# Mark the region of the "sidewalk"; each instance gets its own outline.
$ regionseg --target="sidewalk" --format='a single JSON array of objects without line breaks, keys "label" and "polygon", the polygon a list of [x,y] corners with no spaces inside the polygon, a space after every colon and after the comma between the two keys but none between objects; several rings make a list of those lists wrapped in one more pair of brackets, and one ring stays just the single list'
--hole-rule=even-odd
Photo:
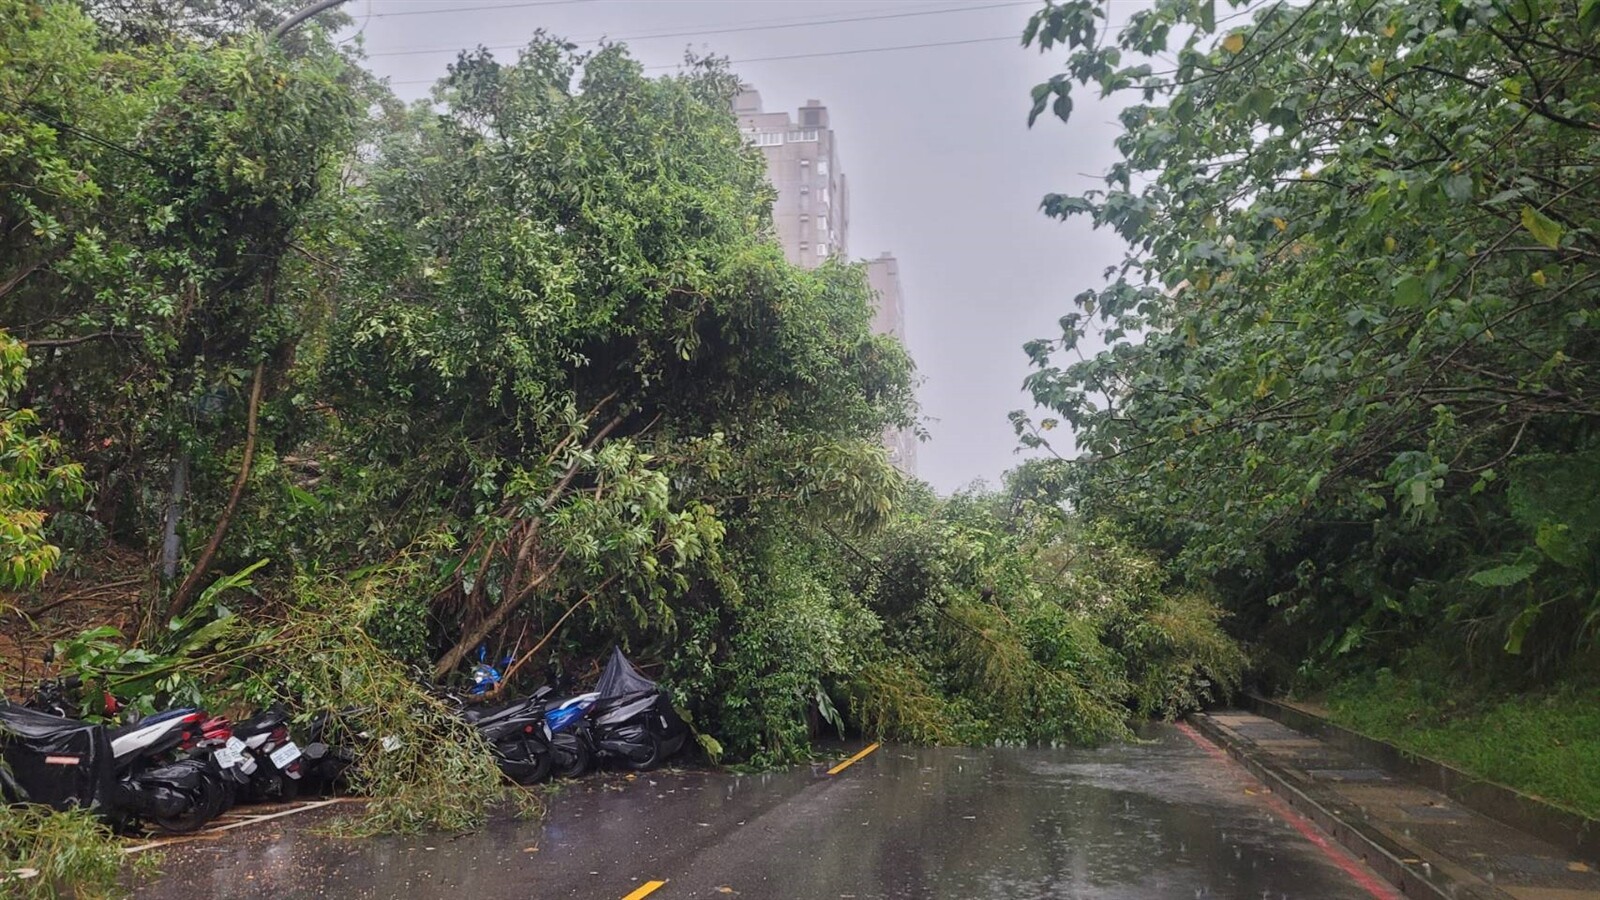
[{"label": "sidewalk", "polygon": [[1352,754],[1265,717],[1239,710],[1192,716],[1193,725],[1246,766],[1293,807],[1328,832],[1410,897],[1507,898],[1514,900],[1600,900],[1600,876],[1592,861],[1580,861],[1557,847],[1468,809],[1444,794],[1407,781],[1361,761]]}]

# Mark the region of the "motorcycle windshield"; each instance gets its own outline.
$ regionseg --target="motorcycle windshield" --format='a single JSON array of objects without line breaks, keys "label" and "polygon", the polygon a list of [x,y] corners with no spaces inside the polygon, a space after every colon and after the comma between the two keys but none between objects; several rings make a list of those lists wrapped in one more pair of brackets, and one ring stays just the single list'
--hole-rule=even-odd
[{"label": "motorcycle windshield", "polygon": [[35,802],[63,810],[73,806],[98,809],[110,800],[113,780],[109,740],[103,727],[7,704],[0,702],[0,786],[0,794],[7,802]]}]

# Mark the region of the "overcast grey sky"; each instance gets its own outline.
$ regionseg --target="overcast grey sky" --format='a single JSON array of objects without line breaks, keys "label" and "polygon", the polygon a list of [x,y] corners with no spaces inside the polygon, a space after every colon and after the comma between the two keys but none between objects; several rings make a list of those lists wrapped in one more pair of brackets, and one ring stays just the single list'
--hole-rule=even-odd
[{"label": "overcast grey sky", "polygon": [[[1061,55],[1021,49],[1018,37],[1035,4],[992,0],[480,0],[353,0],[344,8],[356,21],[373,67],[405,98],[419,98],[460,49],[486,44],[507,62],[538,27],[582,43],[604,36],[623,40],[646,66],[674,67],[688,47],[730,57],[742,78],[760,89],[766,109],[793,111],[811,97],[827,104],[851,191],[850,253],[861,258],[891,250],[900,260],[910,348],[924,380],[918,392],[932,439],[919,447],[919,475],[944,493],[981,478],[993,484],[1020,459],[1006,414],[1032,404],[1020,385],[1030,370],[1020,345],[1035,337],[1053,337],[1076,292],[1101,283],[1101,270],[1121,259],[1122,243],[1112,234],[1046,219],[1036,208],[1043,193],[1086,189],[1114,158],[1115,109],[1079,96],[1072,126],[1043,117],[1032,131],[1026,128],[1030,87],[1060,70]],[[967,43],[893,51],[880,48],[959,41]],[[777,60],[759,58],[827,53],[835,55]],[[703,33],[755,25],[784,27]]]}]

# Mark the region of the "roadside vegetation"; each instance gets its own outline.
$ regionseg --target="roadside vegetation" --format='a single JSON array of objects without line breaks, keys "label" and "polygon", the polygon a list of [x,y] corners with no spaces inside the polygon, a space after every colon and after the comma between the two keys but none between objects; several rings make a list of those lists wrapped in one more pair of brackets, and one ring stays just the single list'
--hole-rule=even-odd
[{"label": "roadside vegetation", "polygon": [[1597,439],[1600,194],[1595,39],[1600,5],[1549,0],[1509,4],[1426,0],[1230,3],[1161,0],[1126,16],[1100,1],[1049,2],[1029,23],[1024,42],[1063,57],[1063,72],[1034,89],[1034,117],[1070,119],[1081,90],[1125,98],[1117,161],[1094,190],[1043,198],[1047,216],[1087,219],[1126,238],[1131,249],[1103,287],[1082,292],[1056,333],[1027,345],[1037,367],[1028,384],[1049,417],[1013,416],[1024,442],[1047,448],[1053,427],[1071,429],[1077,457],[1065,464],[1071,506],[1087,519],[1112,522],[1187,578],[1211,583],[1265,690],[1328,690],[1343,720],[1592,812],[1595,739],[1585,705],[1600,658],[1600,444]]},{"label": "roadside vegetation", "polygon": [[[118,885],[126,864],[122,847],[110,830],[88,810],[53,811],[45,807],[22,805],[0,805],[0,887],[6,897],[89,900],[120,896]],[[159,860],[154,855],[135,861],[136,872],[148,873]]]},{"label": "roadside vegetation", "polygon": [[1545,691],[1484,693],[1478,687],[1450,687],[1436,676],[1406,678],[1383,669],[1374,674],[1341,680],[1328,694],[1325,701],[1331,718],[1346,727],[1428,757],[1455,765],[1467,772],[1523,791],[1594,818],[1600,818],[1600,689],[1569,683]]},{"label": "roadside vegetation", "polygon": [[[615,643],[663,681],[711,760],[761,766],[802,760],[825,727],[917,741],[1099,741],[1127,735],[1129,716],[1174,716],[1236,685],[1245,661],[1208,586],[1179,579],[1114,525],[1072,515],[1062,471],[1022,467],[1002,487],[941,499],[893,469],[879,441],[886,429],[916,428],[915,370],[903,346],[869,330],[873,299],[862,269],[839,261],[808,271],[787,264],[770,231],[771,187],[730,111],[738,79],[717,59],[689,59],[677,74],[649,79],[621,45],[587,53],[538,33],[512,63],[464,52],[425,102],[403,105],[318,23],[273,43],[259,29],[289,10],[284,1],[154,3],[0,0],[0,500],[6,690],[18,697],[46,672],[82,676],[87,697],[105,689],[148,711],[179,702],[237,713],[282,700],[300,717],[366,706],[366,726],[396,741],[357,777],[371,801],[352,831],[470,828],[506,797],[488,752],[419,685],[459,677],[480,653],[504,666],[510,691],[528,691],[554,673],[589,679]],[[46,851],[74,818],[38,831],[34,849],[6,847],[7,865]],[[85,850],[71,877],[102,878],[101,849]]]}]

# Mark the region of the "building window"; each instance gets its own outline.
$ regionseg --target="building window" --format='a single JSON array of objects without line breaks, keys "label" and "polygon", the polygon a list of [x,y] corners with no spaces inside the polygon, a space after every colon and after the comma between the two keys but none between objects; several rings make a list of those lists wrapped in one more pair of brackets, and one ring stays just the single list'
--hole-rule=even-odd
[{"label": "building window", "polygon": [[829,172],[829,162],[825,160],[819,160],[817,166],[817,172],[819,176],[828,176]]},{"label": "building window", "polygon": [[823,203],[826,204],[830,203],[830,193],[828,188],[824,187],[821,190],[821,198]]},{"label": "building window", "polygon": [[806,159],[802,159],[798,162],[802,168],[809,168],[811,160]]},{"label": "building window", "polygon": [[819,242],[817,245],[817,254],[819,258],[827,258],[829,251],[829,245],[824,242]]},{"label": "building window", "polygon": [[756,146],[780,146],[784,144],[784,134],[781,132],[757,132],[752,135],[753,141]]},{"label": "building window", "polygon": [[788,140],[791,142],[813,142],[818,140],[818,131],[815,129],[800,129],[798,130],[791,130],[788,134]]}]

